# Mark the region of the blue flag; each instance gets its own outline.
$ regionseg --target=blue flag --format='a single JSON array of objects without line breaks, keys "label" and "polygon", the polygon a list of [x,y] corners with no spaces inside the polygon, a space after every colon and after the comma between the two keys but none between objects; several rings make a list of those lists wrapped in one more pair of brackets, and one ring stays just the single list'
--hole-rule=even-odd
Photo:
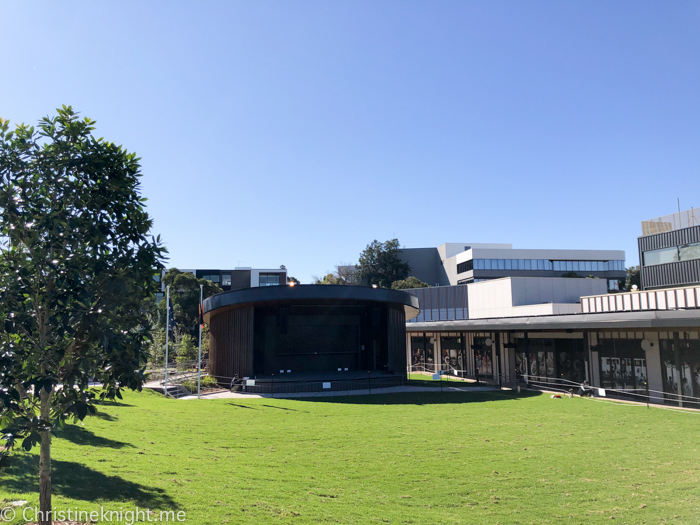
[{"label": "blue flag", "polygon": [[169,314],[167,322],[167,329],[170,334],[173,330],[175,325],[173,309],[172,301],[170,297],[168,297],[168,304]]}]

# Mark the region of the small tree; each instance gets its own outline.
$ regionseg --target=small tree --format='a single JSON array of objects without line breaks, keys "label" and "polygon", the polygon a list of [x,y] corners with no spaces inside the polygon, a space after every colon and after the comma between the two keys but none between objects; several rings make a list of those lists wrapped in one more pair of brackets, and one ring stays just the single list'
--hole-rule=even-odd
[{"label": "small tree", "polygon": [[400,250],[400,244],[397,238],[381,243],[375,239],[360,255],[357,267],[357,280],[369,285],[376,285],[387,288],[390,287],[393,282],[406,279],[410,270],[409,264],[402,261],[399,256]]},{"label": "small tree", "polygon": [[198,341],[195,341],[193,337],[189,334],[184,334],[181,338],[177,350],[176,361],[180,364],[196,361],[198,358]]},{"label": "small tree", "polygon": [[637,289],[641,289],[640,266],[632,266],[626,269],[626,279],[624,285],[626,290],[632,290],[633,285],[637,285]]},{"label": "small tree", "polygon": [[300,283],[300,281],[294,277],[290,276],[288,276],[287,279],[287,283],[290,284],[299,285]]},{"label": "small tree", "polygon": [[394,281],[391,286],[391,288],[396,290],[407,289],[430,287],[430,285],[424,282],[413,276],[409,276],[407,279],[403,280]]},{"label": "small tree", "polygon": [[146,348],[150,338],[149,318],[143,314],[143,302],[158,290],[153,276],[161,271],[164,251],[160,241],[147,236],[152,225],[139,192],[140,159],[115,144],[93,136],[94,121],[79,118],[72,108],[63,106],[55,117],[42,119],[37,129],[21,124],[11,132],[8,121],[0,119],[0,234],[4,242],[0,250],[0,395],[0,422],[7,453],[19,440],[26,451],[40,443],[39,478],[41,525],[51,524],[51,432],[70,418],[82,419],[94,411],[95,394],[88,388],[91,378],[103,385],[100,398],[121,398],[121,388],[141,389]]}]

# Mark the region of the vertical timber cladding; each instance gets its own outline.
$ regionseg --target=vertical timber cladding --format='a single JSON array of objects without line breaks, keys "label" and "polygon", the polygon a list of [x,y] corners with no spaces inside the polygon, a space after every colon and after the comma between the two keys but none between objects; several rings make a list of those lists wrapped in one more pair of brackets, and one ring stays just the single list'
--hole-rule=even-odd
[{"label": "vertical timber cladding", "polygon": [[404,309],[389,307],[387,310],[387,323],[388,365],[390,371],[401,374],[407,369],[406,346],[406,317]]},{"label": "vertical timber cladding", "polygon": [[209,358],[210,374],[216,378],[220,383],[230,383],[232,377],[237,374],[241,377],[253,376],[253,343],[254,311],[253,306],[248,306],[225,311],[212,317],[210,321],[210,353]]}]

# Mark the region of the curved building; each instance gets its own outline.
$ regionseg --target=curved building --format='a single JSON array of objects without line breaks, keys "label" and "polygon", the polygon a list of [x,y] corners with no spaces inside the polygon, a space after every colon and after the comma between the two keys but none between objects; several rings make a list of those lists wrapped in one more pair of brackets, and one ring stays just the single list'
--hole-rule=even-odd
[{"label": "curved building", "polygon": [[320,376],[342,372],[374,371],[406,376],[406,321],[416,316],[419,311],[418,299],[405,291],[356,286],[299,285],[253,288],[223,292],[204,300],[204,319],[210,326],[209,372],[223,384],[236,374],[242,377],[260,377],[290,373],[290,379],[301,374]]}]

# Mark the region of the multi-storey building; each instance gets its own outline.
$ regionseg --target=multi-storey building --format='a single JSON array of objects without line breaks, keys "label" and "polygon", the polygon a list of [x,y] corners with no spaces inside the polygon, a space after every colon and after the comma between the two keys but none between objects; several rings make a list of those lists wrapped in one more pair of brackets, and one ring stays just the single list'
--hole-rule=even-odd
[{"label": "multi-storey building", "polygon": [[[255,269],[248,267],[238,267],[231,270],[215,269],[180,269],[181,272],[188,272],[193,274],[198,278],[204,278],[219,285],[223,291],[227,291],[246,288],[285,285],[287,284],[287,271],[284,265],[277,269]],[[161,293],[156,295],[161,299],[165,289],[163,284],[161,284]],[[163,270],[163,276],[168,271]]]},{"label": "multi-storey building", "polygon": [[640,265],[640,277],[642,289],[656,289],[682,286],[700,283],[700,216],[693,209],[642,222],[642,236],[638,238]]},{"label": "multi-storey building", "polygon": [[402,249],[401,258],[411,266],[410,274],[433,286],[442,286],[471,283],[506,277],[593,277],[607,280],[609,290],[618,290],[626,276],[624,251],[614,250],[563,250],[513,249],[511,244],[446,243],[436,248]]}]

